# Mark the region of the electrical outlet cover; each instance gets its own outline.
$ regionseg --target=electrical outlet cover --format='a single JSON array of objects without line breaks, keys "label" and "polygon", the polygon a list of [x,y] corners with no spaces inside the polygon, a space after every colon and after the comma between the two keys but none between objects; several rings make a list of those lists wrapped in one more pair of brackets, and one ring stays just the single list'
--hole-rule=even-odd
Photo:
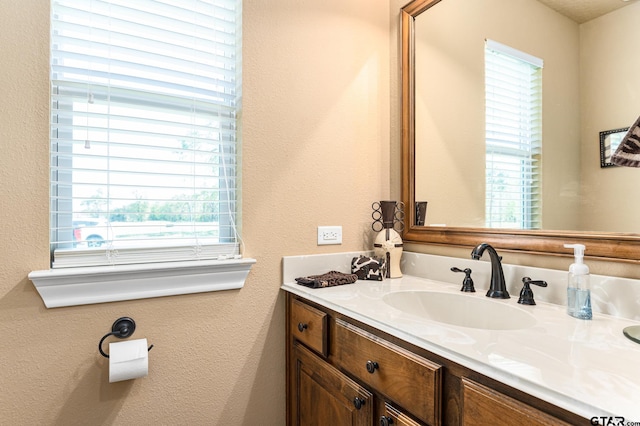
[{"label": "electrical outlet cover", "polygon": [[342,244],[342,226],[318,226],[317,241],[317,245],[338,245]]}]

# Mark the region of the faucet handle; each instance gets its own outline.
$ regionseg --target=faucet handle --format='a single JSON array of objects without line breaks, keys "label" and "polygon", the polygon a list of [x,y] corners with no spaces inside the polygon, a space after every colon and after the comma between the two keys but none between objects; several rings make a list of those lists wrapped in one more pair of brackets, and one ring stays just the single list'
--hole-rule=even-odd
[{"label": "faucet handle", "polygon": [[533,280],[529,277],[523,277],[522,279],[523,285],[518,302],[520,304],[531,305],[535,305],[534,294],[530,287],[531,284],[537,285],[543,287],[547,287],[547,282],[542,280]]},{"label": "faucet handle", "polygon": [[472,278],[471,277],[472,270],[470,268],[466,268],[463,270],[461,269],[456,267],[452,267],[450,271],[457,272],[461,272],[465,273],[465,277],[463,281],[462,287],[460,291],[465,292],[475,292],[474,283]]}]

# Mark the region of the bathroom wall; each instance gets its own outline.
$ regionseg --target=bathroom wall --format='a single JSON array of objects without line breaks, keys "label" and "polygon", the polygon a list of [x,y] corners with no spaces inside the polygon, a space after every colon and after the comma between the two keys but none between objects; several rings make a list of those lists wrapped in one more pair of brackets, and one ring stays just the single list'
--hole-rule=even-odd
[{"label": "bathroom wall", "polygon": [[[0,86],[3,97],[0,118],[0,304],[0,423],[15,425],[183,424],[198,425],[284,425],[285,413],[284,300],[280,292],[282,255],[363,250],[370,238],[371,202],[389,197],[390,189],[391,158],[400,152],[389,144],[398,127],[390,127],[392,111],[399,101],[389,99],[396,66],[391,54],[396,48],[395,22],[398,10],[387,3],[364,0],[253,0],[244,2],[242,151],[242,232],[248,256],[258,259],[244,288],[239,290],[46,310],[27,275],[30,271],[48,268],[48,36],[49,2],[42,0],[3,0],[0,4],[0,50],[3,54]],[[155,346],[150,355],[150,376],[139,380],[108,384],[106,360],[97,353],[97,342],[121,315],[133,316],[138,325],[135,337],[147,337]],[[343,225],[344,234],[342,246],[316,246],[317,225]]]}]

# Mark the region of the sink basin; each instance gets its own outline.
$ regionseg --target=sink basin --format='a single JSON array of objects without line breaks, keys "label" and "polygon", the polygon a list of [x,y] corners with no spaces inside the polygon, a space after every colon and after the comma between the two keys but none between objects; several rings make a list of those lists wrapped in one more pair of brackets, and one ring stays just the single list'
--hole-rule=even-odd
[{"label": "sink basin", "polygon": [[479,293],[470,294],[466,293],[445,293],[429,291],[408,291],[404,292],[394,292],[383,296],[383,301],[390,306],[413,316],[453,325],[478,329],[499,330],[516,330],[531,327],[537,322],[534,316],[520,307],[509,304],[516,302],[511,299],[509,301],[490,299]]}]

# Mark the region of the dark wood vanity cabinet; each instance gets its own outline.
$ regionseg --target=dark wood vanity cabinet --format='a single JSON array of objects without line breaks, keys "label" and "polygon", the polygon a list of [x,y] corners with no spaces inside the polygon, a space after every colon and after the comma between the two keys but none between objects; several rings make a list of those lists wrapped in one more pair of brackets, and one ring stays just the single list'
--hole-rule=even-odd
[{"label": "dark wood vanity cabinet", "polygon": [[446,425],[566,425],[589,424],[588,420],[498,382],[406,342],[293,294],[287,292],[287,421],[289,426],[328,425],[369,425],[392,426]]}]

